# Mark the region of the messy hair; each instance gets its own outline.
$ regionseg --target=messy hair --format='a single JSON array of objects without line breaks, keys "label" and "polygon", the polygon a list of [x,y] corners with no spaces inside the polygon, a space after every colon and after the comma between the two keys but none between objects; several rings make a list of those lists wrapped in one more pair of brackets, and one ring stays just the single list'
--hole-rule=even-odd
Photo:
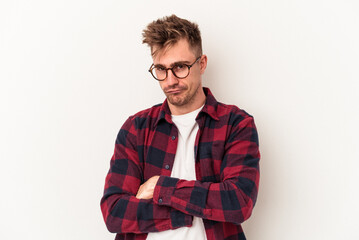
[{"label": "messy hair", "polygon": [[[200,31],[198,25],[189,21],[185,19],[180,18],[175,15],[170,15],[172,16],[167,16],[154,21],[151,23],[144,29],[142,34],[143,38],[143,43],[148,45],[151,49],[152,56],[155,56],[158,51],[165,49],[172,46],[182,39],[186,39],[194,53],[198,56],[202,55],[202,43]],[[152,51],[155,46],[158,49],[154,52]]]}]

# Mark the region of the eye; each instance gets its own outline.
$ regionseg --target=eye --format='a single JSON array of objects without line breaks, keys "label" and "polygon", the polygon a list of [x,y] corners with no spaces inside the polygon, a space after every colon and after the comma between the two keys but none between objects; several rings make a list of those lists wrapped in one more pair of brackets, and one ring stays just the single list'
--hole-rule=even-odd
[{"label": "eye", "polygon": [[172,68],[176,71],[182,70],[187,66],[184,64],[177,64]]},{"label": "eye", "polygon": [[156,66],[155,69],[157,71],[166,71],[166,69],[162,66]]}]

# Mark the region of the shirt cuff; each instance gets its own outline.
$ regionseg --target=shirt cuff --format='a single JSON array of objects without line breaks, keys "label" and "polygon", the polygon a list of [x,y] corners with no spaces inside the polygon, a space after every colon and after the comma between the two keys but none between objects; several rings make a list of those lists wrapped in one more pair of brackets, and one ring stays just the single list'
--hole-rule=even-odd
[{"label": "shirt cuff", "polygon": [[155,187],[153,195],[153,200],[155,204],[169,206],[171,205],[171,197],[173,194],[175,190],[176,185],[179,180],[178,178],[174,178],[166,176],[160,176]]}]

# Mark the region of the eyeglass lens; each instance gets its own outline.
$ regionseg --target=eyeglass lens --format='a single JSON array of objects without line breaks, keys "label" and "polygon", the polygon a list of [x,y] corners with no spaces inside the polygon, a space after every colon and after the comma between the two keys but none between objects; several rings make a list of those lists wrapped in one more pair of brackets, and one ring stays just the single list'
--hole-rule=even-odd
[{"label": "eyeglass lens", "polygon": [[[188,76],[189,70],[188,66],[179,64],[181,65],[177,65],[170,69],[168,69],[173,71],[172,72],[175,76],[176,77],[180,78],[184,78]],[[167,74],[168,70],[164,68],[162,67],[155,67],[152,71],[157,79],[162,80],[166,78],[168,73]]]}]

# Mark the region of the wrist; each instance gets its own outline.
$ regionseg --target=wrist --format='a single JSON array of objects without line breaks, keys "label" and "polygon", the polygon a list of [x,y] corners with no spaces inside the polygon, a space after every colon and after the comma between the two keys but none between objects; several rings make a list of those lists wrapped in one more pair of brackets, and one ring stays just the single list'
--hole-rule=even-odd
[{"label": "wrist", "polygon": [[155,187],[153,195],[153,202],[159,205],[165,205],[170,206],[171,201],[171,197],[173,194],[175,190],[176,185],[179,180],[178,178],[174,178],[166,176],[160,176]]}]

